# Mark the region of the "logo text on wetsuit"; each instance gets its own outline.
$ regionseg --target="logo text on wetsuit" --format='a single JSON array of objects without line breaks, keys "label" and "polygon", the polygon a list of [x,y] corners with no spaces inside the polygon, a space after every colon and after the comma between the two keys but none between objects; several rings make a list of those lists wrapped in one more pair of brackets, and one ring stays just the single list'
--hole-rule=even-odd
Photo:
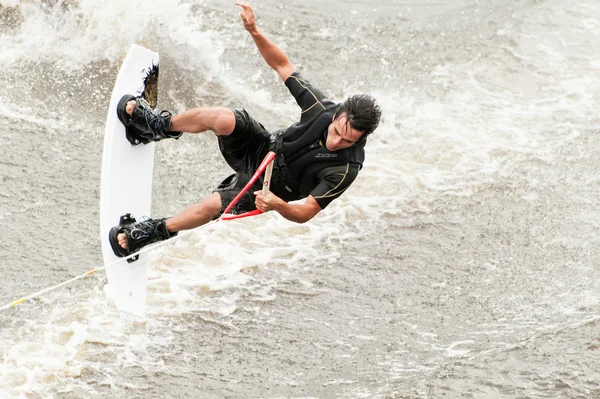
[{"label": "logo text on wetsuit", "polygon": [[337,155],[339,154],[327,153],[320,153],[315,155],[315,158],[331,158],[339,156]]}]

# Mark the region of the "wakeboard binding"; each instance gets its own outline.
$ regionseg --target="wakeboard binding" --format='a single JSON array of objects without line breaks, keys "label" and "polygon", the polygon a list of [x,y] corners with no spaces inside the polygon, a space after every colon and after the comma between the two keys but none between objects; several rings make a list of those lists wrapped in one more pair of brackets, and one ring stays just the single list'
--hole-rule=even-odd
[{"label": "wakeboard binding", "polygon": [[[177,232],[172,233],[167,230],[165,218],[159,219],[144,218],[138,222],[131,214],[128,213],[120,217],[119,225],[112,228],[109,233],[109,240],[114,253],[119,257],[125,257],[137,252],[144,247],[155,242],[166,240],[177,235]],[[127,248],[124,248],[119,245],[117,236],[124,233],[127,241]],[[139,254],[126,260],[130,263],[139,259]]]},{"label": "wakeboard binding", "polygon": [[[170,138],[178,139],[182,134],[182,132],[174,132],[170,130],[172,116],[171,112],[165,110],[158,112],[151,107],[147,100],[142,97],[136,97],[127,93],[119,101],[117,107],[117,116],[126,129],[126,138],[133,146],[141,144],[146,144]],[[131,116],[126,111],[127,103],[132,100],[136,102]]]}]

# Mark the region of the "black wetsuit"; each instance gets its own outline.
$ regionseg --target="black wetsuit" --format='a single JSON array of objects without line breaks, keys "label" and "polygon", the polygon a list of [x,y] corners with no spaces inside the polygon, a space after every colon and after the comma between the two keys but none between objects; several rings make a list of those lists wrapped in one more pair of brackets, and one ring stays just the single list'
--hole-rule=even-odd
[{"label": "black wetsuit", "polygon": [[[329,126],[339,105],[327,100],[321,91],[315,88],[296,71],[285,81],[286,85],[302,110],[300,121],[285,129],[271,134],[259,123],[249,116],[245,110],[234,110],[236,118],[236,127],[230,136],[219,136],[219,145],[225,159],[236,172],[223,181],[215,191],[221,192],[222,211],[247,183],[268,151],[273,149],[277,154],[270,190],[276,195],[286,201],[298,200],[312,195],[322,209],[344,192],[356,178],[364,160],[365,139],[348,148],[332,152],[325,147]],[[262,189],[262,177],[233,209],[234,214],[255,209],[253,191]]]},{"label": "black wetsuit", "polygon": [[301,120],[283,131],[279,132],[275,148],[277,153],[276,164],[276,180],[273,184],[285,189],[272,189],[275,194],[286,201],[296,200],[312,195],[322,209],[345,191],[356,178],[364,160],[364,140],[349,148],[332,152],[325,147],[329,127],[337,110],[339,105],[327,100],[322,92],[314,87],[296,71],[285,81],[286,85],[302,110]]}]

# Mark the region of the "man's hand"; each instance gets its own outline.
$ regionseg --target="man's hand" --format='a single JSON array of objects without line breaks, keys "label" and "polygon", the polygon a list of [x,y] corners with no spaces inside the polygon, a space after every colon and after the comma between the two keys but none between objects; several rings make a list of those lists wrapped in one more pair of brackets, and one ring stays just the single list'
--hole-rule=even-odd
[{"label": "man's hand", "polygon": [[262,195],[262,191],[257,191],[253,193],[256,197],[255,204],[256,204],[256,208],[264,213],[275,209],[277,205],[283,202],[285,202],[271,192],[269,192],[266,197]]},{"label": "man's hand", "polygon": [[235,1],[235,5],[239,6],[244,10],[240,14],[244,27],[247,31],[251,33],[256,32],[257,28],[256,27],[255,16],[252,8],[248,5],[239,1]]},{"label": "man's hand", "polygon": [[294,69],[284,52],[259,31],[256,26],[255,17],[253,10],[249,5],[242,3],[238,0],[236,0],[235,5],[240,6],[244,10],[240,14],[244,27],[250,34],[263,58],[264,58],[268,65],[276,71],[284,82],[288,79],[294,71]]}]

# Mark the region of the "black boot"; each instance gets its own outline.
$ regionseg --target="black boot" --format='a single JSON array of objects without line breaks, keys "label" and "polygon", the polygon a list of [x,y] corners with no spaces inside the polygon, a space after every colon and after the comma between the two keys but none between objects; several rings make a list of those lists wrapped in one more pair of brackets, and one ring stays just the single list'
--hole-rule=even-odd
[{"label": "black boot", "polygon": [[[168,138],[173,138],[178,139],[182,134],[182,132],[172,132],[170,129],[172,114],[166,110],[156,113],[144,98],[130,95],[124,95],[120,100],[117,106],[117,116],[126,128],[126,136],[129,142],[133,145],[137,145],[141,143],[146,144],[152,141],[159,141]],[[127,103],[134,99],[136,103],[131,116],[126,111]]]},{"label": "black boot", "polygon": [[[128,213],[120,218],[120,225],[113,227],[109,233],[109,240],[114,253],[119,257],[124,257],[136,252],[142,248],[152,243],[168,239],[177,235],[177,232],[173,233],[169,232],[166,227],[165,218],[159,219],[153,219],[147,218],[138,222]],[[125,234],[127,242],[127,250],[118,244],[117,236],[122,233]]]}]

